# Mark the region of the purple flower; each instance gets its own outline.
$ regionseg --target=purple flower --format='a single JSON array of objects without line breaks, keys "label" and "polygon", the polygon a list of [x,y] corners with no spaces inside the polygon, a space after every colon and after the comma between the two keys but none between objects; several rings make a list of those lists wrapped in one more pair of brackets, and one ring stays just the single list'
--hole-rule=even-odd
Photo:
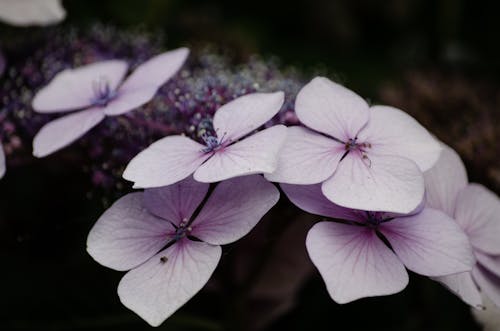
[{"label": "purple flower", "polygon": [[264,124],[278,113],[284,102],[284,92],[274,93],[253,93],[238,98],[224,105],[217,110],[213,119],[213,130],[207,130],[203,138],[205,145],[181,135],[168,136],[154,143],[135,157],[128,165],[123,174],[124,178],[135,183],[134,187],[158,187],[178,182],[194,173],[194,179],[201,182],[216,182],[239,176],[261,173],[270,173],[276,169],[278,158],[278,152],[284,142],[286,135],[286,127],[282,125],[276,125],[251,135],[252,132]]},{"label": "purple flower", "polygon": [[67,69],[56,75],[53,80],[34,97],[32,105],[34,110],[41,113],[65,112],[80,109],[85,109],[53,121],[44,126],[35,137],[33,143],[33,154],[38,157],[46,156],[66,146],[82,136],[88,131],[99,123],[107,116],[115,116],[123,114],[143,105],[152,99],[160,86],[164,83],[178,71],[185,61],[189,52],[187,48],[181,48],[155,56],[138,67],[134,71],[124,82],[123,79],[127,71],[128,66],[125,61],[111,60],[94,63],[75,69]]},{"label": "purple flower", "polygon": [[27,26],[36,25],[43,26],[57,23],[61,21],[65,18],[66,14],[60,0],[0,0],[0,21],[17,26]]},{"label": "purple flower", "polygon": [[87,242],[87,250],[96,261],[106,266],[120,271],[131,270],[122,279],[118,287],[118,294],[122,303],[140,316],[153,326],[158,326],[199,291],[209,279],[221,257],[221,245],[236,241],[248,233],[262,217],[279,200],[279,191],[258,174],[229,180],[218,184],[196,216],[195,212],[205,197],[209,188],[209,184],[196,182],[190,177],[170,186],[129,194],[119,200],[105,212],[90,231]]},{"label": "purple flower", "polygon": [[265,178],[273,181],[292,184],[311,184],[322,183],[322,193],[334,203],[345,207],[366,210],[405,213],[412,212],[421,202],[424,195],[424,182],[422,172],[428,169],[437,161],[440,151],[440,145],[422,126],[406,113],[388,106],[369,106],[364,100],[353,92],[325,78],[317,77],[304,87],[297,96],[295,107],[296,115],[302,123],[313,130],[302,127],[292,127],[288,129],[288,136],[281,152],[277,170]]},{"label": "purple flower", "polygon": [[[281,184],[282,188],[290,200],[300,208],[311,213],[348,221],[337,222],[331,221],[319,222],[312,227],[307,236],[306,245],[310,258],[319,271],[326,284],[330,296],[338,303],[345,303],[364,297],[386,295],[396,293],[404,289],[408,282],[408,275],[405,268],[425,276],[440,276],[471,270],[474,260],[469,242],[465,234],[453,220],[440,211],[427,208],[416,214],[402,215],[380,212],[372,212],[349,209],[334,204],[322,194],[320,185],[299,185]],[[385,242],[390,243],[391,249]]]},{"label": "purple flower", "polygon": [[436,278],[454,292],[467,303],[475,307],[482,307],[483,303],[479,289],[500,308],[500,199],[492,192],[481,185],[473,183],[469,184],[465,168],[459,156],[450,148],[445,146],[438,163],[431,169],[425,173],[427,206],[441,210],[454,219],[467,235],[472,245],[474,255],[477,261],[472,271],[444,277]]}]

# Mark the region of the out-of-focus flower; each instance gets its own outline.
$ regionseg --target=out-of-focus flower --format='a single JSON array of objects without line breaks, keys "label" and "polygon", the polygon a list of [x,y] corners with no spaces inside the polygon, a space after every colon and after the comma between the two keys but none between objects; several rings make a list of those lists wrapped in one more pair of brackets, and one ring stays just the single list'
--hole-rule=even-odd
[{"label": "out-of-focus flower", "polygon": [[105,212],[90,231],[87,242],[87,250],[94,259],[105,266],[122,271],[131,270],[122,279],[118,288],[118,293],[123,304],[154,326],[159,325],[198,292],[209,279],[221,257],[221,245],[233,242],[247,234],[279,199],[279,191],[259,175],[254,175],[231,179],[218,184],[196,216],[195,211],[205,198],[210,184],[196,182],[190,177],[176,184],[166,187],[151,189],[127,195],[119,200]]},{"label": "out-of-focus flower", "polygon": [[36,25],[43,26],[57,23],[65,19],[66,13],[62,5],[61,0],[0,0],[0,21],[11,25],[20,26],[25,26]]},{"label": "out-of-focus flower", "polygon": [[365,210],[407,213],[415,209],[421,202],[424,195],[424,184],[422,172],[428,169],[437,161],[440,151],[439,143],[414,119],[400,110],[386,106],[369,106],[364,100],[353,92],[325,78],[316,77],[298,93],[295,106],[298,119],[305,125],[315,131],[301,127],[288,128],[288,136],[281,152],[277,170],[272,174],[266,176],[269,180],[292,184],[312,184],[321,183],[322,191],[326,197],[336,204],[346,207]]},{"label": "out-of-focus flower", "polygon": [[123,81],[128,68],[127,61],[112,60],[90,64],[76,69],[67,69],[57,74],[49,85],[40,90],[34,98],[32,105],[34,110],[40,113],[67,112],[79,109],[85,109],[53,121],[44,126],[35,137],[33,143],[33,154],[38,157],[44,157],[66,146],[79,138],[99,123],[107,116],[115,116],[124,114],[146,103],[152,99],[160,87],[177,72],[184,63],[189,53],[187,48],[179,48],[156,56],[137,67],[129,77]]},{"label": "out-of-focus flower", "polygon": [[465,168],[459,156],[450,148],[445,146],[438,163],[424,174],[426,183],[427,205],[433,208],[442,210],[455,220],[460,227],[465,231],[472,245],[473,251],[477,262],[472,271],[438,278],[436,278],[466,302],[475,307],[482,307],[482,301],[479,289],[500,308],[500,199],[492,192],[481,185],[473,183],[469,184]]},{"label": "out-of-focus flower", "polygon": [[278,152],[284,142],[286,135],[286,126],[278,125],[266,129],[247,137],[246,136],[273,118],[283,105],[284,99],[283,91],[275,93],[255,93],[243,96],[232,101],[218,109],[213,118],[213,126],[202,135],[205,145],[201,144],[186,137],[177,135],[166,137],[156,142],[136,156],[129,164],[124,172],[123,177],[135,183],[134,188],[159,187],[175,183],[193,174],[195,179],[202,182],[216,182],[239,176],[261,173],[270,173],[276,169]]},{"label": "out-of-focus flower", "polygon": [[[300,208],[313,214],[325,216],[346,221],[339,222],[331,221],[320,222],[313,226],[307,235],[306,244],[309,255],[325,281],[330,296],[338,303],[345,303],[364,297],[386,295],[396,293],[404,289],[408,282],[408,275],[405,268],[425,276],[447,275],[470,270],[474,263],[471,247],[466,235],[454,221],[443,212],[429,208],[424,208],[420,212],[409,215],[401,215],[379,212],[371,212],[348,209],[334,204],[323,195],[319,184],[313,185],[299,185],[281,184],[282,189],[291,201]],[[388,242],[393,250],[387,246],[384,240]]]}]

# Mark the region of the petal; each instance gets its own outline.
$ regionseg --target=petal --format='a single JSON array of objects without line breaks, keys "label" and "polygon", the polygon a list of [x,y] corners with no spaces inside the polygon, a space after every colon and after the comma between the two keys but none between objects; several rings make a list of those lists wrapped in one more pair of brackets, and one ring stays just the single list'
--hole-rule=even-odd
[{"label": "petal", "polygon": [[466,303],[474,307],[479,308],[483,307],[483,301],[480,293],[477,287],[472,278],[471,272],[460,273],[452,275],[437,277],[433,279],[443,284],[449,290],[455,294],[460,298]]},{"label": "petal", "polygon": [[358,141],[370,143],[371,147],[370,153],[374,153],[382,155],[393,155],[403,157],[412,160],[417,164],[421,171],[425,171],[431,168],[438,160],[441,150],[440,143],[430,135],[430,133],[413,118],[406,113],[398,109],[387,106],[375,106],[370,108],[371,115],[368,124],[361,131],[358,136]]},{"label": "petal", "polygon": [[254,93],[242,96],[220,107],[216,112],[213,119],[213,126],[216,131],[219,138],[224,137],[224,141],[234,141],[255,130],[271,119],[277,114],[284,102],[284,94],[282,91],[273,93]]},{"label": "petal", "polygon": [[365,219],[362,214],[362,212],[347,208],[342,207],[335,204],[326,198],[321,191],[321,184],[307,185],[300,185],[280,184],[280,186],[291,202],[301,209],[310,213],[318,215],[347,220],[358,221],[364,221]]},{"label": "petal", "polygon": [[342,156],[345,152],[345,146],[336,141],[302,127],[288,127],[287,136],[283,147],[279,153],[278,166],[274,172],[265,176],[270,181],[293,184],[314,184],[322,182],[331,176],[335,170]]},{"label": "petal", "polygon": [[469,184],[465,189],[460,192],[457,199],[457,205],[455,211],[455,219],[461,226],[469,236],[471,242],[474,247],[486,253],[493,254],[500,254],[500,198],[483,186],[478,184]]},{"label": "petal", "polygon": [[181,48],[163,53],[155,56],[137,67],[134,71],[125,81],[118,91],[118,97],[107,105],[105,109],[106,115],[120,115],[136,108],[146,103],[152,99],[159,88],[178,72],[185,62],[190,50],[186,48]]},{"label": "petal", "polygon": [[407,159],[394,156],[369,155],[365,160],[359,153],[350,152],[339,164],[334,175],[325,181],[322,186],[322,191],[327,198],[337,204],[349,208],[374,211],[382,211],[400,213],[409,213],[416,209],[423,199],[424,193],[424,186],[423,175],[415,163]]},{"label": "petal", "polygon": [[479,287],[482,293],[483,293],[496,305],[500,308],[500,279],[486,269],[478,265],[472,270],[472,275],[475,281]]},{"label": "petal", "polygon": [[443,212],[427,208],[418,214],[399,218],[383,223],[379,227],[380,232],[384,235],[391,245],[394,251],[408,269],[426,276],[443,276],[471,270],[475,262],[472,252],[472,248],[466,235],[456,222]]},{"label": "petal", "polygon": [[219,184],[209,198],[197,217],[193,222],[191,235],[203,241],[216,245],[221,245],[228,244],[237,240],[246,235],[272,207],[276,204],[279,199],[280,194],[276,187],[272,184],[268,182],[260,175],[254,175],[230,179]]},{"label": "petal", "polygon": [[34,138],[33,143],[33,155],[37,157],[44,157],[57,151],[71,144],[101,122],[105,116],[103,112],[97,108],[91,108],[67,115],[52,121],[41,128]]},{"label": "petal", "polygon": [[355,138],[362,127],[368,122],[369,116],[369,108],[367,103],[362,98],[352,91],[323,77],[316,77],[301,89],[296,98],[295,109],[297,116],[302,123],[308,127],[346,142],[351,138]]},{"label": "petal", "polygon": [[456,200],[459,192],[467,186],[468,182],[467,174],[464,165],[459,156],[455,151],[446,145],[442,144],[443,151],[442,151],[438,161],[433,167],[424,173],[425,186],[426,190],[426,202],[429,207],[443,211],[453,218],[456,204]]},{"label": "petal", "polygon": [[137,314],[152,326],[158,326],[196,294],[206,284],[216,267],[221,257],[221,246],[214,246],[201,242],[197,242],[184,239],[161,252],[137,268],[127,273],[120,282],[118,288],[118,294],[122,303]]},{"label": "petal", "polygon": [[475,255],[479,264],[486,269],[488,269],[490,272],[498,277],[500,277],[500,256],[493,256],[482,253],[476,250]]},{"label": "petal", "polygon": [[123,178],[134,182],[134,188],[142,188],[159,187],[173,184],[191,175],[210,155],[203,152],[204,146],[184,136],[169,136],[155,142],[132,159],[126,168],[123,174]]},{"label": "petal", "polygon": [[278,153],[285,141],[287,132],[287,128],[282,125],[277,125],[256,133],[234,144],[217,151],[213,156],[197,169],[194,175],[195,180],[203,182],[216,182],[235,177],[256,174],[273,172],[276,168],[278,160]]},{"label": "petal", "polygon": [[16,26],[25,26],[36,25],[43,26],[60,22],[65,18],[66,13],[61,3],[61,0],[46,0],[42,1],[36,0],[2,0],[0,3],[0,21]]},{"label": "petal", "polygon": [[127,70],[128,66],[125,61],[115,60],[92,63],[75,69],[67,69],[57,74],[47,86],[38,91],[33,100],[32,105],[33,109],[40,113],[48,113],[74,110],[91,106],[95,96],[95,89],[101,84],[107,82],[111,91],[114,91],[122,80]]},{"label": "petal", "polygon": [[169,222],[158,218],[147,211],[143,204],[143,192],[135,192],[121,198],[105,211],[90,231],[87,240],[87,251],[98,263],[113,269],[123,271],[136,267],[156,254],[167,244],[170,234],[175,230]]},{"label": "petal", "polygon": [[191,177],[187,177],[186,179],[168,186],[158,188],[146,189],[144,192],[145,196],[144,203],[149,212],[161,218],[169,221],[178,226],[185,219],[189,220],[198,206],[200,205],[207,193],[209,188],[209,184],[197,182]]},{"label": "petal", "polygon": [[474,316],[477,322],[483,326],[483,331],[496,331],[500,330],[500,306],[495,305],[484,293],[482,295],[484,303],[484,309],[472,309],[472,313]]},{"label": "petal", "polygon": [[327,287],[329,293],[333,300],[341,304],[353,301],[359,298],[393,294],[399,292],[405,288],[408,283],[408,275],[403,265],[392,251],[379,239],[374,231],[366,227],[357,226],[331,222],[320,222],[313,226],[307,235],[306,246],[312,262],[318,269]]},{"label": "petal", "polygon": [[4,175],[6,171],[6,164],[5,157],[2,145],[1,146],[1,142],[0,145],[0,177],[1,179]]}]

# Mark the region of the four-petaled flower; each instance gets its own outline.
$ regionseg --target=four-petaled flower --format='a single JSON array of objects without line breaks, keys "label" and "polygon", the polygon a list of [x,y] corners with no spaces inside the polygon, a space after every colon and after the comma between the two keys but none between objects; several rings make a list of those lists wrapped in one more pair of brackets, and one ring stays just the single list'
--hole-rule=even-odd
[{"label": "four-petaled flower", "polygon": [[40,90],[34,98],[32,104],[34,110],[41,113],[66,112],[81,109],[85,109],[52,121],[44,126],[35,137],[33,143],[33,154],[38,157],[46,156],[68,145],[83,135],[99,123],[107,116],[117,116],[130,111],[150,101],[160,87],[178,71],[184,63],[189,53],[188,49],[180,48],[156,56],[137,67],[129,77],[123,81],[128,68],[127,62],[119,60],[110,60],[89,64],[79,68],[65,70],[56,75],[49,85]]},{"label": "four-petaled flower", "polygon": [[[299,185],[281,184],[282,189],[291,201],[300,208],[310,213],[348,221],[322,221],[313,226],[307,236],[306,245],[310,258],[319,271],[333,300],[339,303],[345,303],[364,297],[386,295],[396,293],[404,289],[408,282],[408,275],[405,268],[426,276],[442,276],[471,270],[474,260],[468,239],[459,226],[449,217],[442,212],[426,207],[418,213],[407,215],[398,215],[389,213],[354,210],[335,205],[322,194],[320,185]],[[388,242],[393,250],[387,246],[384,240]]]},{"label": "four-petaled flower", "polygon": [[353,92],[325,78],[317,77],[304,87],[297,96],[295,110],[298,118],[307,127],[288,127],[288,135],[280,154],[278,166],[275,172],[265,177],[276,182],[301,185],[322,183],[322,191],[327,198],[337,204],[345,207],[364,210],[409,213],[421,203],[424,195],[424,183],[422,171],[429,169],[437,160],[441,149],[439,143],[414,119],[400,110],[386,106],[369,106],[364,100]]},{"label": "four-petaled flower", "polygon": [[238,98],[224,105],[217,110],[213,119],[213,126],[216,134],[203,136],[205,146],[183,135],[168,136],[154,143],[135,157],[129,164],[123,174],[124,178],[134,182],[134,188],[158,187],[175,183],[193,174],[196,180],[202,182],[216,182],[235,177],[261,173],[271,173],[276,169],[278,158],[278,152],[285,141],[287,130],[284,125],[276,125],[251,135],[247,136],[271,119],[280,109],[284,101],[284,92],[274,93],[253,93]]},{"label": "four-petaled flower", "polygon": [[459,156],[450,148],[445,146],[440,158],[435,166],[424,174],[426,186],[427,206],[441,210],[454,219],[467,235],[472,245],[474,255],[477,261],[472,271],[436,278],[469,304],[477,308],[484,306],[479,290],[498,306],[500,307],[500,199],[492,192],[481,185],[473,183],[469,184],[465,168]]},{"label": "four-petaled flower", "polygon": [[102,215],[88,235],[87,250],[96,261],[108,267],[122,271],[131,270],[122,279],[118,287],[118,293],[123,304],[154,326],[159,325],[200,290],[209,279],[221,257],[221,245],[233,242],[247,234],[279,199],[279,191],[260,175],[253,175],[228,180],[218,184],[196,216],[195,212],[209,190],[209,185],[195,181],[190,177],[171,186],[149,189],[142,192],[132,193],[120,199]]}]

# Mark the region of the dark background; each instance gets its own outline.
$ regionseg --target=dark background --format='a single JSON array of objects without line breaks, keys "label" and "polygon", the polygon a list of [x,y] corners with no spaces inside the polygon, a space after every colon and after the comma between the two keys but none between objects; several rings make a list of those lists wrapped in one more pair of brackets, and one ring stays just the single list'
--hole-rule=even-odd
[{"label": "dark background", "polygon": [[[125,28],[141,25],[146,29],[165,33],[169,47],[210,42],[232,50],[241,60],[254,53],[266,56],[277,55],[285,66],[292,65],[307,73],[319,68],[371,100],[403,106],[440,138],[457,149],[464,158],[471,178],[499,192],[497,147],[499,103],[498,83],[500,67],[499,6],[498,2],[441,0],[435,1],[399,0],[377,1],[270,1],[156,0],[68,1],[63,3],[69,15],[63,25],[85,26],[97,21]],[[148,325],[119,304],[116,289],[121,273],[109,270],[95,263],[84,251],[87,232],[104,209],[101,201],[88,195],[92,190],[87,177],[77,168],[48,166],[43,160],[25,167],[9,170],[8,176],[0,182],[0,209],[8,222],[0,223],[0,330],[147,330]],[[298,293],[297,304],[288,313],[276,317],[267,329],[302,330],[479,330],[470,315],[468,307],[436,283],[412,274],[409,287],[402,293],[387,297],[364,299],[341,307],[330,299],[319,276],[315,272]],[[158,329],[165,330],[222,330],[229,328],[227,302],[209,291],[203,291]],[[479,130],[468,134],[479,135],[479,142],[460,141],[462,129],[484,117],[482,111],[493,120],[494,137],[481,138]],[[434,88],[432,97],[422,96],[415,84],[415,76]],[[480,158],[476,158],[476,144],[489,146]],[[477,98],[479,103],[469,102],[471,98]],[[458,85],[457,93],[449,92]],[[304,245],[292,241],[289,245]],[[231,249],[224,254],[231,256]]]}]

